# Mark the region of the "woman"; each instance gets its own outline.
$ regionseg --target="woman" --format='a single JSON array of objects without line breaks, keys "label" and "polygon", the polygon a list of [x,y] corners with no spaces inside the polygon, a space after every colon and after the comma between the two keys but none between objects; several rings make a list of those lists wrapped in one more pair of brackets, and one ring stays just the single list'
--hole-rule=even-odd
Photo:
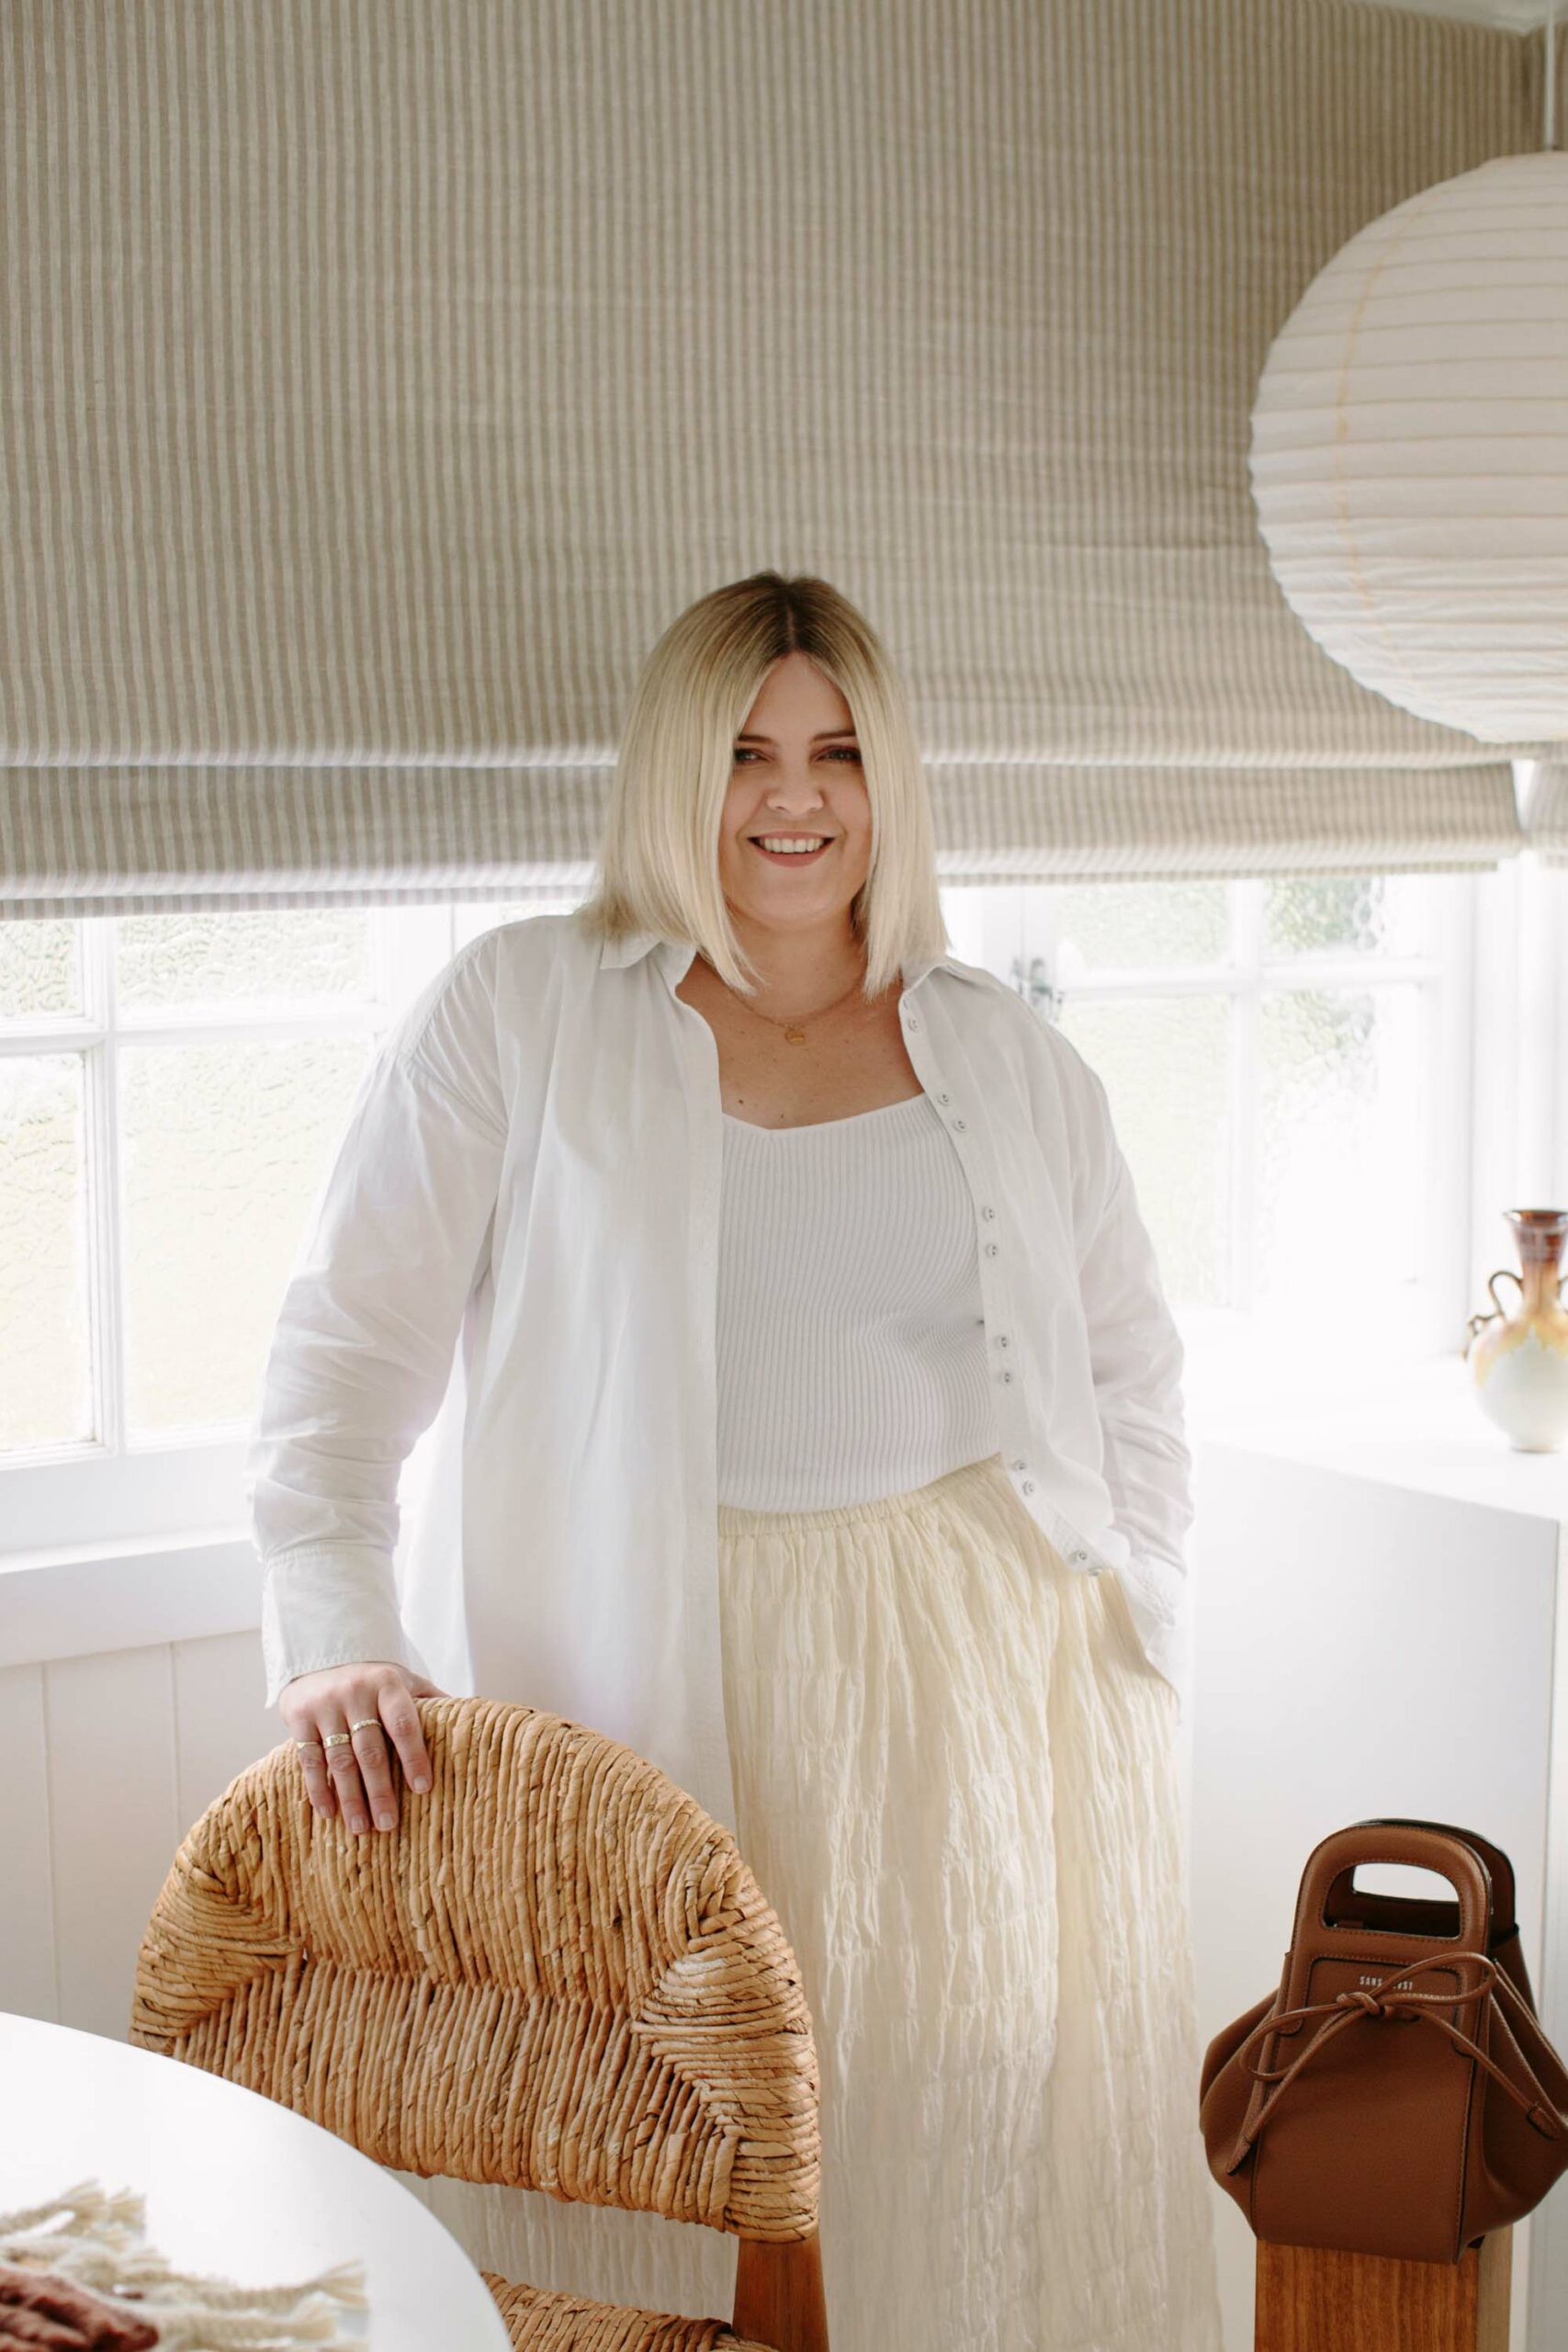
[{"label": "woman", "polygon": [[[1176,1758],[1188,1500],[1176,1336],[1100,1081],[1069,1044],[995,978],[944,954],[929,799],[901,693],[874,632],[826,582],[765,572],[705,596],[674,622],[646,663],[624,736],[597,895],[585,909],[503,925],[468,945],[412,1005],[368,1072],[281,1312],[249,1466],[269,1679],[317,1809],[366,1834],[396,1819],[389,1744],[417,1792],[425,1763],[413,1697],[473,1689],[595,1724],[650,1757],[731,1826],[798,1954],[823,2067],[823,2267],[835,2352],[1219,2352],[1210,2187],[1196,2123],[1198,2065]],[[735,2250],[710,2232],[506,2192],[440,2188],[431,2200],[510,2276],[676,2312],[728,2311]],[[394,1573],[398,1468],[441,1402],[462,1326],[461,1531]]]}]

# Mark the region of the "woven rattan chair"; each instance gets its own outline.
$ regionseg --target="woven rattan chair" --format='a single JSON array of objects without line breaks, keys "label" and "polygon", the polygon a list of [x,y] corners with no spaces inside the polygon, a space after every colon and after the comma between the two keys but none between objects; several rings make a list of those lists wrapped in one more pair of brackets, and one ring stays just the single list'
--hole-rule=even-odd
[{"label": "woven rattan chair", "polygon": [[434,1779],[423,1797],[400,1785],[399,1827],[358,1836],[312,1810],[289,1742],[241,1773],[186,1835],[154,1908],[139,1954],[130,2040],[238,2082],[304,2114],[383,2164],[419,2175],[505,2184],[707,2225],[739,2238],[733,2324],[657,2315],[486,2278],[516,2346],[546,2352],[826,2352],[818,2231],[819,2162],[817,2052],[795,1956],[728,1832],[649,1761],[607,1737],[539,1711],[479,1699],[418,1701]]}]

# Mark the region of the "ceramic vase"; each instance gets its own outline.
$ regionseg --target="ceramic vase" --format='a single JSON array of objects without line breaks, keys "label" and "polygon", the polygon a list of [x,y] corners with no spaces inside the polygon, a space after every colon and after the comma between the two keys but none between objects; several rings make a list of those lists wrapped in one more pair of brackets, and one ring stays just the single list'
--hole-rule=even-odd
[{"label": "ceramic vase", "polygon": [[[1568,1314],[1560,1294],[1562,1259],[1568,1236],[1568,1209],[1518,1209],[1504,1212],[1514,1234],[1522,1272],[1502,1268],[1489,1277],[1487,1286],[1495,1311],[1471,1317],[1465,1349],[1482,1410],[1507,1435],[1514,1451],[1556,1452],[1568,1435]],[[1510,1309],[1506,1309],[1495,1287],[1501,1279],[1517,1284],[1519,1295]]]}]

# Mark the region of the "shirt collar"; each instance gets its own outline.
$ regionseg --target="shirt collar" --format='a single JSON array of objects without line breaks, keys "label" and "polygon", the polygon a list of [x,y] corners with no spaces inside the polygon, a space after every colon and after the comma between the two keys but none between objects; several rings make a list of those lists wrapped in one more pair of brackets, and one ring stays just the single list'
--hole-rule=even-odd
[{"label": "shirt collar", "polygon": [[[599,960],[601,968],[624,968],[656,950],[669,984],[672,989],[687,971],[696,953],[694,944],[666,939],[649,932],[636,932],[617,940],[602,941]],[[975,979],[980,976],[949,952],[937,956],[929,956],[902,967],[903,987],[909,990],[919,985],[933,968],[942,968],[961,978]]]}]

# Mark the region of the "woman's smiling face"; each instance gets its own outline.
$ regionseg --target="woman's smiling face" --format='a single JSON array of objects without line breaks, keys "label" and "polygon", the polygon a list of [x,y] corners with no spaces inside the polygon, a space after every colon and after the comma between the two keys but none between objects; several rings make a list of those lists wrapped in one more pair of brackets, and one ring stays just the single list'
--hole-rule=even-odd
[{"label": "woman's smiling face", "polygon": [[[842,692],[802,652],[782,657],[770,670],[735,740],[732,775],[722,818],[719,865],[721,887],[733,913],[768,929],[848,938],[850,905],[866,879],[872,843],[871,812],[852,714]],[[794,850],[770,855],[757,839],[793,836],[825,838],[825,846],[809,854]]]}]

